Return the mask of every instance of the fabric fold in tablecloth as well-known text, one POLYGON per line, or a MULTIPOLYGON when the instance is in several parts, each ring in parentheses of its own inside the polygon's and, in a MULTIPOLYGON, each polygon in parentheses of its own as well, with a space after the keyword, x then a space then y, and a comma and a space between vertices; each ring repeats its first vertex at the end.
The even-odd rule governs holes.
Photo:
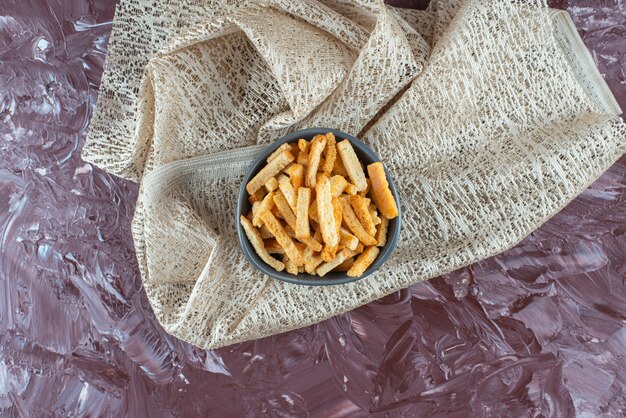
POLYGON ((82 157, 116 174, 142 183, 133 224, 133 234, 144 286, 157 317, 169 333, 203 348, 213 348, 302 327, 346 311, 427 278, 433 277, 505 250, 526 236, 580 193, 624 152, 626 131, 617 106, 565 13, 550 11, 542 1, 482 1, 434 0, 426 11, 393 9, 377 1, 287 0, 248 2, 169 0, 156 4, 142 0, 122 0, 116 17, 102 90, 82 157), (355 283, 332 287, 306 287, 278 282, 257 272, 243 257, 235 234, 235 200, 245 169, 263 146, 290 131, 313 126, 333 127, 359 136, 382 156, 399 190, 404 222, 395 253, 376 274, 355 283))

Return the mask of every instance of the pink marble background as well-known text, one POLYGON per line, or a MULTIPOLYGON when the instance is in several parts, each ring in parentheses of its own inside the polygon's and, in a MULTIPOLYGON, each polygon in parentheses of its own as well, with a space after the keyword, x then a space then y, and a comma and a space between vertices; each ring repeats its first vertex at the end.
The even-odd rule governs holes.
MULTIPOLYGON (((574 202, 515 248, 444 277, 425 282, 315 326, 214 351, 203 351, 167 335, 156 321, 142 289, 129 228, 139 187, 81 161, 80 154, 97 95, 115 3, 101 0, 5 0, 0 3, 0 416, 108 416, 323 417, 400 416, 457 417, 594 416, 623 417, 626 411, 626 157, 620 160, 574 202)), ((622 107, 626 109, 626 4, 621 0, 552 1, 552 6, 567 9, 622 107)), ((426 1, 393 1, 393 5, 423 5, 426 1)))

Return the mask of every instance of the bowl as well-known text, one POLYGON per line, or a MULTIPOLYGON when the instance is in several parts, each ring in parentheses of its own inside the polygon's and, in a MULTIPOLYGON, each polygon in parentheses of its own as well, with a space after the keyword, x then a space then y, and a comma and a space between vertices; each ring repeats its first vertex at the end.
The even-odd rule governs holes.
POLYGON ((249 196, 245 186, 266 164, 267 157, 283 144, 295 142, 300 138, 310 140, 316 135, 332 132, 339 142, 346 139, 350 142, 361 162, 366 165, 381 160, 377 154, 361 141, 354 137, 338 130, 325 128, 310 128, 288 134, 266 147, 249 167, 243 180, 239 191, 235 218, 239 242, 245 256, 252 265, 265 274, 276 279, 293 284, 319 286, 336 285, 348 283, 363 279, 378 269, 388 259, 396 245, 399 237, 401 222, 401 211, 399 198, 393 181, 385 167, 390 189, 398 205, 398 216, 389 221, 387 242, 380 252, 377 258, 360 277, 350 277, 344 272, 331 272, 322 277, 301 273, 297 275, 290 274, 285 271, 277 271, 263 261, 256 253, 248 239, 239 220, 241 215, 245 215, 251 211, 251 205, 248 200, 249 196))

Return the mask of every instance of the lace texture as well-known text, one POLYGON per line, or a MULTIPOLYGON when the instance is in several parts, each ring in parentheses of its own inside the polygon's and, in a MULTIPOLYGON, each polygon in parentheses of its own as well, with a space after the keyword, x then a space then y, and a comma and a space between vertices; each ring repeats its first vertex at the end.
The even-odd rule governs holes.
POLYGON ((227 1, 173 0, 162 1, 122 0, 117 10, 101 92, 82 158, 118 175, 142 183, 132 228, 144 286, 156 315, 169 333, 203 348, 214 348, 299 328, 352 309, 393 292, 498 253, 516 244, 579 194, 624 153, 626 129, 617 106, 565 12, 550 11, 542 0, 434 0, 426 11, 393 9, 378 1, 316 0, 227 1), (399 190, 403 214, 401 238, 393 255, 377 273, 356 283, 331 287, 309 287, 287 284, 262 275, 246 262, 234 232, 236 195, 247 166, 264 145, 288 132, 314 126, 336 128, 360 137, 382 156, 399 190))

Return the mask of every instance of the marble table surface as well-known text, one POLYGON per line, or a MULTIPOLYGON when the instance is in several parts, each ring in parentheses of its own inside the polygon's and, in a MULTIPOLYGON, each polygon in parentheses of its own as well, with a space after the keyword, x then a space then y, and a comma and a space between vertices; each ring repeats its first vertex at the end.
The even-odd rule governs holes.
MULTIPOLYGON (((83 162, 80 155, 98 92, 116 2, 104 0, 3 0, 0 4, 0 416, 130 416, 300 417, 423 416, 433 417, 626 416, 626 157, 621 159, 576 200, 513 249, 453 273, 417 285, 311 327, 213 351, 200 350, 166 334, 155 319, 147 301, 137 267, 129 228, 139 187, 83 162)), ((561 0, 550 5, 568 10, 621 107, 626 109, 626 3, 621 0, 561 0)), ((424 1, 396 0, 394 5, 423 6, 424 1)))

